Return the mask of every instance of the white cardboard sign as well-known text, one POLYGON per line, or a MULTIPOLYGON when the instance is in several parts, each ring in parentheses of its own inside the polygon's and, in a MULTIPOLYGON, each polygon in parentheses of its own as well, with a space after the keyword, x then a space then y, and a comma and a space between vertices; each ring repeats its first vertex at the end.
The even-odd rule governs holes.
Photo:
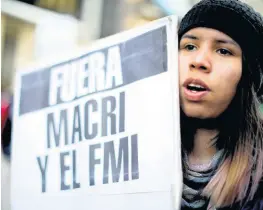
POLYGON ((177 62, 177 40, 176 36, 177 19, 171 16, 151 23, 145 26, 115 35, 100 41, 87 51, 52 63, 42 63, 29 71, 17 73, 16 80, 12 156, 12 210, 69 210, 73 209, 84 210, 161 210, 180 209, 181 189, 182 185, 181 168, 181 159, 179 125, 179 108, 177 62))

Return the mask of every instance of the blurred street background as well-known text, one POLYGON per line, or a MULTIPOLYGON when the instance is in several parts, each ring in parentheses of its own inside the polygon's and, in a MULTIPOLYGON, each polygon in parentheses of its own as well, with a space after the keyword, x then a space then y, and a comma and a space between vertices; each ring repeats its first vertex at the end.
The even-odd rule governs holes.
MULTIPOLYGON (((11 149, 10 144, 10 134, 12 122, 12 99, 14 87, 14 75, 17 70, 22 69, 35 62, 51 56, 73 51, 87 47, 94 41, 117 33, 135 27, 171 14, 176 14, 180 18, 199 0, 1 0, 1 94, 1 101, 2 135, 1 139, 2 151, 1 155, 2 181, 1 185, 2 195, 1 199, 2 203, 1 210, 10 210, 10 165, 11 161, 10 156, 11 149)), ((263 0, 244 0, 249 4, 263 15, 263 0)))

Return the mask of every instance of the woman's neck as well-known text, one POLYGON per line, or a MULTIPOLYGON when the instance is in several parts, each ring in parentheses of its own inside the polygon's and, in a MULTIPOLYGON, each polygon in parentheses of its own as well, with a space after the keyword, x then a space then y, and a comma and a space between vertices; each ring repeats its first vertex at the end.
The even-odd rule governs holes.
POLYGON ((200 128, 198 129, 197 129, 194 137, 193 148, 189 155, 188 159, 190 164, 204 164, 210 162, 217 150, 213 140, 218 134, 218 130, 216 129, 210 129, 200 128))

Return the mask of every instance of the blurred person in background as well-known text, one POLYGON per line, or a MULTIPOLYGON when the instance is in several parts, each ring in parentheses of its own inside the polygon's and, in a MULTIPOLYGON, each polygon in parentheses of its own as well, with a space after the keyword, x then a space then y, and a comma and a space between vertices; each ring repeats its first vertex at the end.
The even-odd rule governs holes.
POLYGON ((5 210, 9 210, 11 209, 10 204, 10 166, 11 160, 10 162, 11 148, 11 131, 12 123, 11 125, 12 119, 12 114, 11 116, 12 110, 12 104, 11 95, 10 95, 7 90, 6 92, 4 87, 2 87, 1 98, 1 150, 2 148, 1 157, 1 192, 2 190, 1 199, 1 209, 5 210))
POLYGON ((250 6, 237 0, 203 0, 198 3, 185 15, 180 24, 178 33, 179 39, 179 62, 181 117, 181 124, 184 184, 182 198, 182 209, 227 209, 258 210, 263 209, 263 127, 262 114, 260 110, 260 97, 262 97, 263 84, 263 55, 262 51, 263 43, 263 21, 262 16, 253 10, 250 6))
POLYGON ((11 113, 12 111, 12 99, 9 93, 5 92, 1 92, 1 142, 2 150, 7 157, 9 158, 10 156, 11 135, 11 131, 12 123, 11 125, 12 117, 11 113))

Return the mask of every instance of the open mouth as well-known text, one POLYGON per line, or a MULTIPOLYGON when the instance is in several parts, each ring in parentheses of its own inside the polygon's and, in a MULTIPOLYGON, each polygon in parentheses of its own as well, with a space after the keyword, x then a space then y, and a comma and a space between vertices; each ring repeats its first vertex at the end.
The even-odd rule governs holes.
POLYGON ((200 85, 194 84, 189 84, 185 87, 192 92, 198 92, 207 91, 207 88, 200 85))
POLYGON ((209 87, 201 80, 197 79, 190 78, 186 80, 183 85, 184 87, 184 94, 185 96, 188 100, 198 102, 196 101, 201 101, 210 91, 209 87))

